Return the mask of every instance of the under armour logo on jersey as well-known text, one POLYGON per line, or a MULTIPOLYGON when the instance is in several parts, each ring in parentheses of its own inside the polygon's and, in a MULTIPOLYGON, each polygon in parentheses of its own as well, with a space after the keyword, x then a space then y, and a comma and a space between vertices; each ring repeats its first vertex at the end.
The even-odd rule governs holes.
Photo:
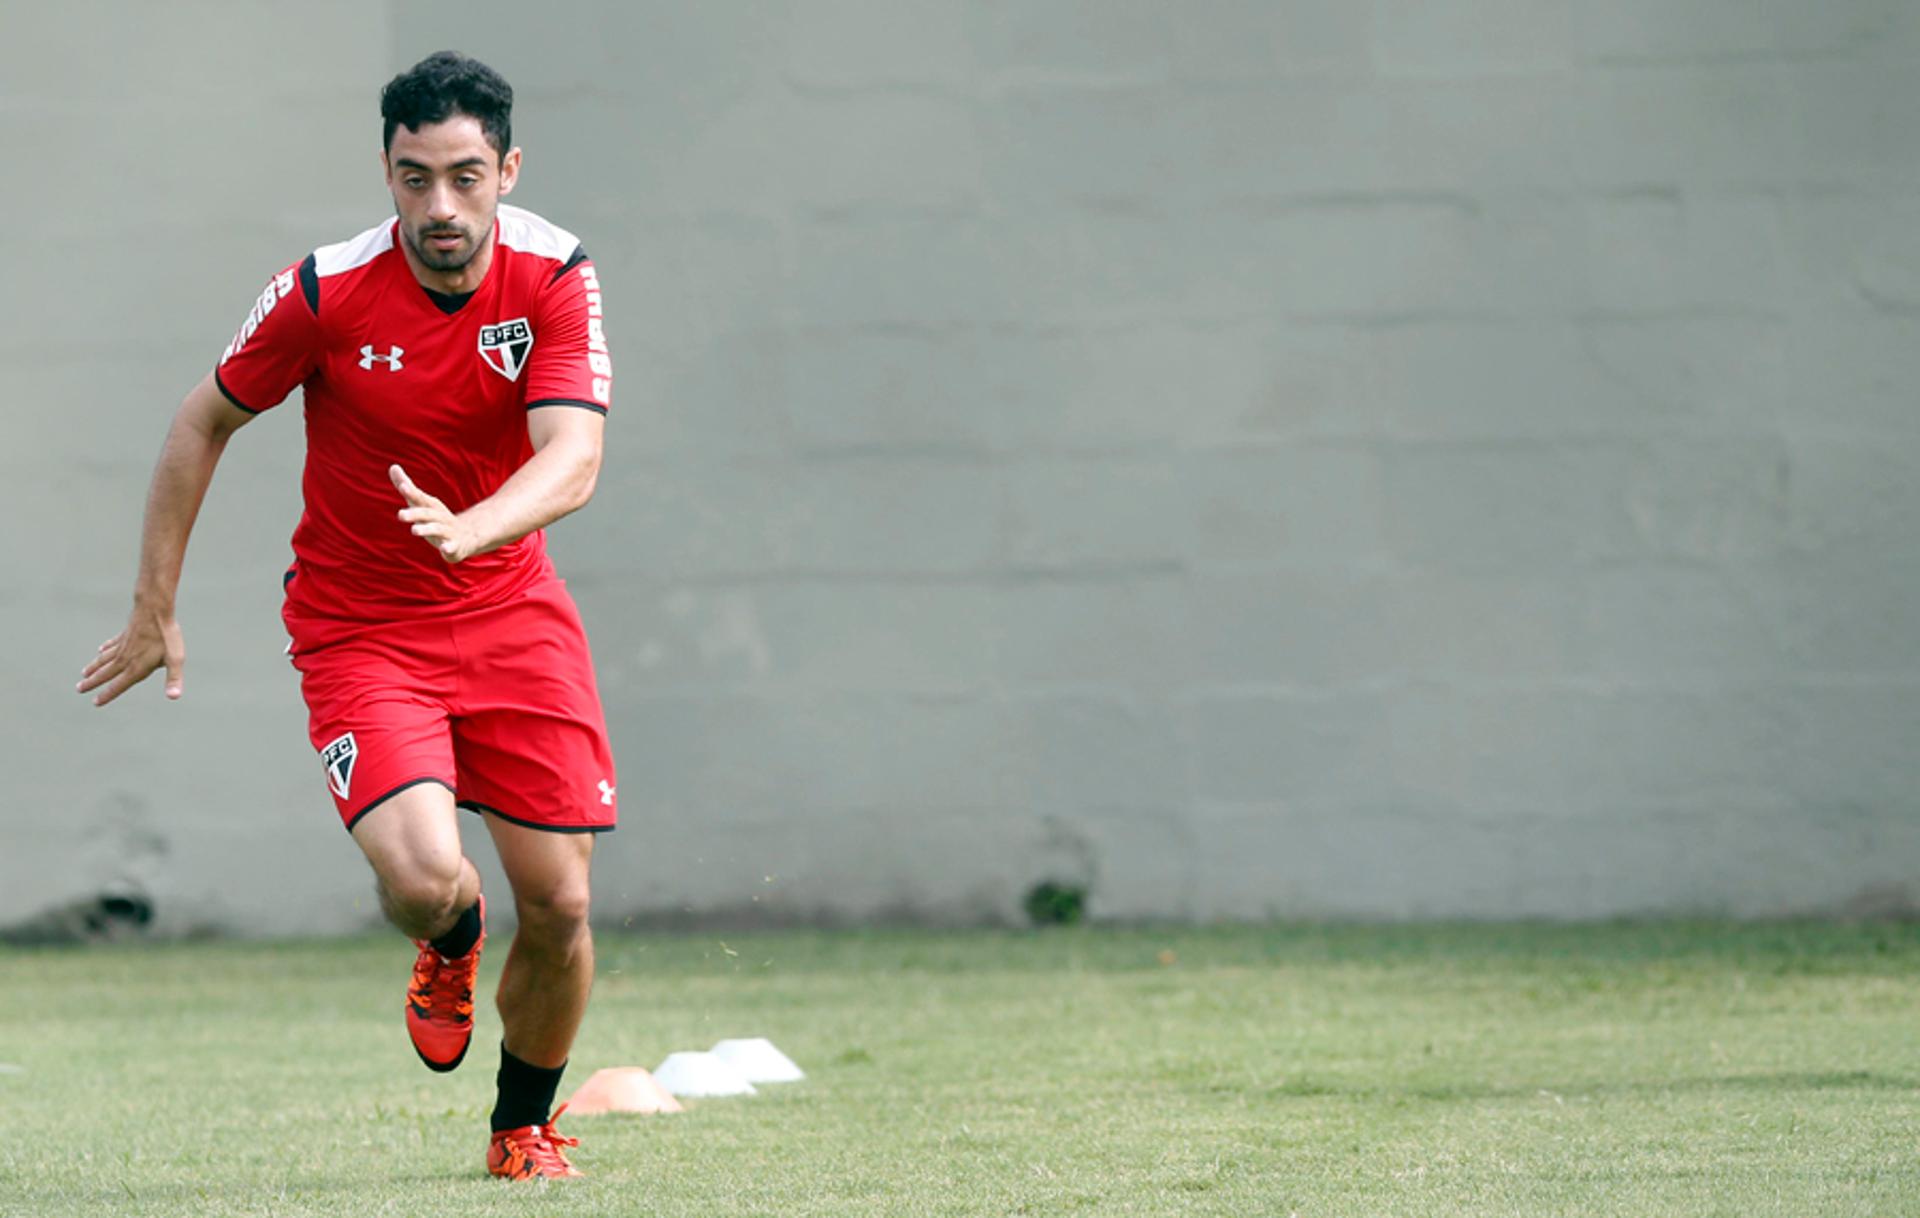
POLYGON ((604 805, 611 806, 614 802, 616 788, 603 779, 598 784, 600 795, 600 802, 604 805))
POLYGON ((357 745, 353 734, 349 731, 327 744, 322 751, 322 758, 330 789, 342 800, 348 799, 352 772, 357 754, 357 745))
POLYGON ((386 363, 389 372, 396 373, 402 369, 401 357, 404 353, 403 349, 397 346, 391 346, 388 354, 383 355, 375 354, 374 349, 370 344, 360 348, 362 357, 359 361, 359 366, 363 369, 370 370, 376 361, 386 363))
POLYGON ((510 381, 516 381, 533 343, 533 335, 527 318, 523 317, 480 327, 477 346, 484 361, 494 370, 510 381))

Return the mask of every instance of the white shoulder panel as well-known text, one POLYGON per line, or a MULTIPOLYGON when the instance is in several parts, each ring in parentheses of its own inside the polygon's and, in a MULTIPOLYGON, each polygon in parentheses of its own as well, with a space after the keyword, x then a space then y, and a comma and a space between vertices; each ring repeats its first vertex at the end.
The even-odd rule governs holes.
POLYGON ((564 262, 581 243, 573 234, 526 210, 502 203, 498 208, 499 238, 504 245, 519 251, 564 262))
POLYGON ((392 220, 389 219, 347 241, 318 248, 314 252, 316 274, 322 277, 342 273, 366 264, 382 253, 393 247, 392 220))

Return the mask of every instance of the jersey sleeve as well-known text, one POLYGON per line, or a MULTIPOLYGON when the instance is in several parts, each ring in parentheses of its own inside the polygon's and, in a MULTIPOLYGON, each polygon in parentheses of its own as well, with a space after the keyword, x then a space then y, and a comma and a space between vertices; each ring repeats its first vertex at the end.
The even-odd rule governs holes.
POLYGON ((311 258, 279 273, 269 281, 216 366, 215 377, 219 389, 237 408, 257 414, 282 402, 295 387, 306 379, 316 364, 319 344, 318 285, 311 258))
POLYGON ((601 289, 593 263, 577 252, 541 294, 534 321, 535 335, 526 370, 526 407, 569 406, 589 409, 605 414, 611 402, 612 364, 604 330, 601 289))

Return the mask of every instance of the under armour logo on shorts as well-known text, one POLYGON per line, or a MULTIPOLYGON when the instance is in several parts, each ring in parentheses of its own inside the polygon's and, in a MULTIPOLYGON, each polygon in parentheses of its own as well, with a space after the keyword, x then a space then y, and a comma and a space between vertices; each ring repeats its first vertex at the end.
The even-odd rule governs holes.
POLYGON ((605 780, 601 780, 598 784, 600 795, 600 802, 604 805, 611 806, 614 802, 616 789, 605 780))

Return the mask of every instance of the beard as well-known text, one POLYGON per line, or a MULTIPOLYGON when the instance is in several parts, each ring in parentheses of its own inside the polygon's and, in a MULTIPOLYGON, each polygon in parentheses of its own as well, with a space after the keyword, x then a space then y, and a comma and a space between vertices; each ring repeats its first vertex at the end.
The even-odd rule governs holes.
POLYGON ((403 231, 407 232, 409 244, 422 263, 435 271, 456 272, 465 268, 479 252, 480 244, 473 232, 457 224, 429 225, 414 232, 402 224, 403 231), (463 244, 449 250, 439 249, 429 244, 429 239, 436 236, 459 236, 463 244))

